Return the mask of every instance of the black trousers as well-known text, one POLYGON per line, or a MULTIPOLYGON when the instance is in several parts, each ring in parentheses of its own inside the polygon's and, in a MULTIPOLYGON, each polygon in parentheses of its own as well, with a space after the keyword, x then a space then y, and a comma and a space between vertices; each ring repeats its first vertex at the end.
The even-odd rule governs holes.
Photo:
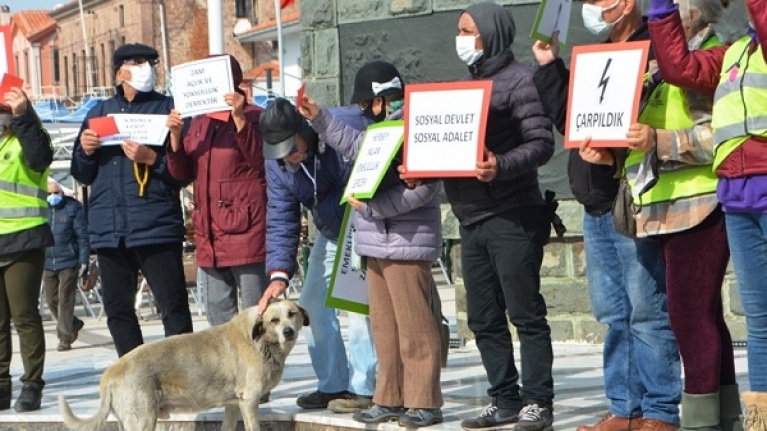
POLYGON ((118 248, 97 250, 98 261, 103 291, 102 297, 107 318, 107 324, 114 341, 118 355, 123 356, 144 342, 135 309, 135 301, 138 290, 138 270, 145 277, 159 306, 166 336, 192 332, 193 328, 184 276, 181 243, 160 244, 127 249, 122 241, 118 248))
POLYGON ((551 406, 553 395, 551 331, 546 319, 546 304, 540 292, 540 271, 543 255, 543 247, 549 240, 550 226, 542 208, 527 207, 516 209, 469 226, 460 226, 462 267, 467 297, 468 324, 474 335, 490 385, 488 393, 499 408, 519 408, 522 404, 537 403, 542 406, 551 406), (519 373, 515 365, 513 347, 506 314, 516 329, 520 342, 520 354, 522 374, 520 391, 519 373))

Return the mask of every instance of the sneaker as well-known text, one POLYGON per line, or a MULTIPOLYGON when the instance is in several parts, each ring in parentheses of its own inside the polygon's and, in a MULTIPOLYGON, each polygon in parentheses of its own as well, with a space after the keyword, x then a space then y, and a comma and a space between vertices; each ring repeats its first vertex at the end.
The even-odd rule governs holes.
POLYGON ((322 409, 327 408, 329 402, 336 399, 347 398, 349 397, 348 392, 344 391, 336 393, 325 393, 320 391, 316 391, 310 394, 300 396, 297 400, 297 405, 304 409, 322 409))
POLYGON ((73 324, 73 331, 71 343, 73 343, 77 340, 79 333, 79 332, 84 326, 84 321, 83 321, 79 319, 75 318, 76 319, 73 324))
POLYGON ((350 393, 348 398, 341 398, 332 400, 328 404, 328 409, 335 413, 353 413, 373 407, 372 397, 361 396, 350 393))
POLYGON ((402 427, 408 427, 412 428, 417 427, 424 427, 443 422, 442 410, 438 408, 433 409, 411 408, 399 418, 399 425, 402 427))
POLYGON ((356 421, 366 423, 378 423, 394 421, 398 420, 405 412, 404 407, 388 407, 375 404, 370 408, 354 413, 353 418, 356 421))
POLYGON ((39 410, 41 406, 42 391, 33 387, 28 385, 24 385, 18 399, 17 400, 14 405, 14 410, 17 412, 25 412, 39 410))
POLYGON ((60 341, 57 347, 57 351, 67 351, 71 349, 71 343, 66 341, 60 341))
POLYGON ((461 423, 462 428, 467 431, 493 429, 506 425, 511 425, 517 423, 519 419, 519 409, 512 409, 498 408, 495 404, 491 404, 485 407, 478 417, 464 420, 461 423))
POLYGON ((523 407, 519 414, 519 421, 514 427, 514 431, 553 431, 553 414, 550 407, 539 407, 538 404, 530 404, 523 407))

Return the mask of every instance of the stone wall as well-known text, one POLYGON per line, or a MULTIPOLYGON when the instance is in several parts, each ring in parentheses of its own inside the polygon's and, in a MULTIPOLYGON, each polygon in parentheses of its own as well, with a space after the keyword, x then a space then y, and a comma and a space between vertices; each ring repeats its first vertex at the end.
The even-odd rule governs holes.
MULTIPOLYGON (((406 82, 435 82, 454 79, 466 73, 466 68, 456 56, 454 45, 459 11, 476 1, 464 0, 327 0, 323 1, 302 1, 300 5, 302 29, 302 65, 308 93, 324 106, 348 103, 355 72, 362 63, 382 57, 393 62, 404 76, 406 82)), ((585 263, 582 236, 582 208, 574 201, 563 200, 558 211, 568 228, 568 234, 562 240, 554 237, 546 249, 542 271, 542 291, 547 300, 553 335, 556 340, 579 340, 601 343, 605 328, 592 318, 585 276, 585 263)), ((497 1, 510 8, 516 22, 517 34, 513 47, 517 59, 532 65, 532 41, 529 36, 538 5, 536 0, 497 1)), ((540 170, 542 188, 554 189, 560 197, 569 196, 566 169, 567 152, 561 147, 561 137, 558 136, 557 152, 552 160, 540 170)), ((734 339, 744 340, 745 330, 743 314, 732 273, 728 272, 723 291, 723 301, 734 339)), ((465 297, 460 268, 460 243, 456 240, 451 252, 458 313, 458 330, 463 337, 472 338, 466 326, 465 297)), ((571 15, 569 45, 599 42, 595 37, 585 31, 581 22, 580 9, 577 5, 571 15)), ((734 5, 724 23, 723 32, 729 35, 736 33, 733 28, 743 29, 745 15, 742 2, 734 5)), ((445 239, 458 239, 457 224, 447 205, 443 205, 443 228, 445 239)), ((563 54, 568 62, 569 50, 563 54)))

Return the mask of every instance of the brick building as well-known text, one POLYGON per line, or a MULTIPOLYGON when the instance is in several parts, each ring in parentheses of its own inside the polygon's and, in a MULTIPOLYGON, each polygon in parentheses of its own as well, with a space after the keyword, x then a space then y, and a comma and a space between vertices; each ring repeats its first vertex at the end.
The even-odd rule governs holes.
MULTIPOLYGON (((115 80, 111 60, 114 50, 125 43, 139 42, 155 47, 160 53, 161 62, 158 68, 158 87, 163 90, 166 85, 165 77, 171 66, 206 57, 208 53, 208 33, 207 0, 83 0, 84 26, 77 0, 52 10, 49 15, 58 23, 60 78, 60 85, 65 93, 74 99, 87 93, 110 94, 115 80), (167 44, 163 41, 163 20, 167 44), (90 69, 90 83, 87 74, 90 69), (165 20, 161 19, 163 10, 165 20), (86 35, 85 42, 83 36, 84 30, 86 35)), ((225 51, 235 56, 241 63, 243 70, 248 71, 258 64, 257 60, 269 61, 271 57, 271 45, 259 42, 240 42, 234 38, 233 30, 237 22, 235 0, 224 0, 225 51)))
MULTIPOLYGON (((58 79, 56 59, 56 24, 46 11, 34 10, 27 10, 14 13, 10 19, 13 57, 15 66, 15 74, 25 81, 24 89, 30 97, 37 98, 56 94, 55 84, 58 79)), ((7 9, 4 13, 11 13, 7 9)))

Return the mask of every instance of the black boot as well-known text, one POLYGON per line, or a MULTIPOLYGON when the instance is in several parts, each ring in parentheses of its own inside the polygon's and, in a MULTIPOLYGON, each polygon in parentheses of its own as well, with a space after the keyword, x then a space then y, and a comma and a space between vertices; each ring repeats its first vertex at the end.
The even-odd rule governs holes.
POLYGON ((18 399, 14 405, 15 412, 25 412, 39 410, 41 406, 42 390, 33 387, 28 385, 24 385, 18 399))
POLYGON ((10 386, 5 387, 0 387, 0 410, 6 410, 10 408, 10 406, 12 395, 12 391, 10 386))

